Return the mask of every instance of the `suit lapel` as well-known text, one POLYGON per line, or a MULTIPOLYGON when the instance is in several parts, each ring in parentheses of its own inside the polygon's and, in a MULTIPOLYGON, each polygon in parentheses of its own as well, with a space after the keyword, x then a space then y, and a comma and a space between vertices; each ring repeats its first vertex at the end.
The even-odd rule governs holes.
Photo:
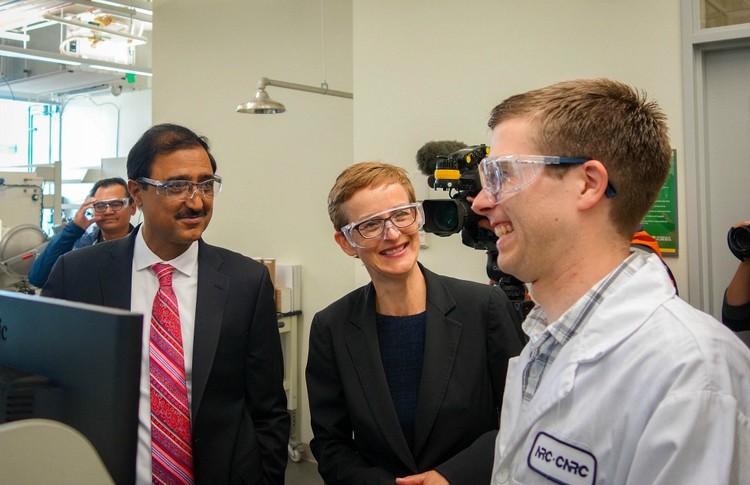
POLYGON ((454 300, 438 277, 422 267, 421 269, 425 277, 427 285, 426 329, 422 375, 420 383, 415 429, 415 456, 417 456, 426 443, 433 425, 443 403, 451 376, 462 331, 462 325, 446 316, 455 306, 454 300))
POLYGON ((101 292, 101 305, 129 310, 131 306, 132 269, 135 238, 138 229, 134 229, 129 235, 124 238, 114 241, 108 245, 109 250, 99 263, 99 277, 101 292))
POLYGON ((208 245, 201 239, 199 243, 198 266, 198 280, 193 350, 192 383, 192 416, 196 416, 208 379, 214 359, 224 315, 224 310, 228 295, 230 282, 229 278, 219 271, 222 261, 221 257, 208 245))
POLYGON ((416 470, 416 463, 402 432, 399 420, 393 404, 382 363, 378 342, 374 300, 375 296, 374 288, 371 283, 365 290, 364 296, 353 310, 350 324, 357 329, 346 338, 347 347, 353 366, 356 371, 373 418, 385 439, 391 448, 410 469, 416 470))

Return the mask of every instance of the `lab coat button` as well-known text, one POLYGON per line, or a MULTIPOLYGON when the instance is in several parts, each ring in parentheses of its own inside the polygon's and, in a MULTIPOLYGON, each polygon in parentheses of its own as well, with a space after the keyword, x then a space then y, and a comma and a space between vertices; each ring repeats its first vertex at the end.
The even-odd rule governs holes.
POLYGON ((504 468, 497 471, 496 480, 498 484, 501 484, 508 483, 509 479, 509 470, 504 468))

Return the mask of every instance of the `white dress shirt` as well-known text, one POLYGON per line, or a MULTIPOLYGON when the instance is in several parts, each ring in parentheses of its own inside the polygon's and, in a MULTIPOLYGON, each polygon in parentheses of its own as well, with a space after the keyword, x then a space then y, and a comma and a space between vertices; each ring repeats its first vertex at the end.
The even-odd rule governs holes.
POLYGON ((154 272, 150 269, 151 265, 161 262, 172 265, 175 269, 172 280, 173 288, 177 297, 182 335, 188 399, 191 403, 192 385, 192 363, 198 272, 198 241, 194 242, 183 254, 170 261, 163 261, 149 249, 142 235, 142 230, 138 230, 135 242, 132 269, 131 296, 131 311, 143 314, 142 358, 140 388, 138 440, 136 466, 136 483, 141 484, 150 484, 152 479, 151 462, 151 429, 149 351, 150 319, 153 301, 159 287, 159 282, 154 272))

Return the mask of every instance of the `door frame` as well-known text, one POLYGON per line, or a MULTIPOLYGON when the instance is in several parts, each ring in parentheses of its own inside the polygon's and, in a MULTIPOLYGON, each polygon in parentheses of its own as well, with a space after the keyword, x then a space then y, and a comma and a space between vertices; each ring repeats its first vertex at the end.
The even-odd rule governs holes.
POLYGON ((708 313, 716 314, 711 297, 713 293, 710 255, 712 251, 723 250, 727 248, 712 248, 708 228, 709 211, 708 206, 707 148, 706 139, 705 68, 705 53, 750 46, 750 23, 705 29, 700 26, 700 0, 681 0, 683 110, 686 186, 688 193, 686 210, 688 261, 688 301, 694 306, 708 313))

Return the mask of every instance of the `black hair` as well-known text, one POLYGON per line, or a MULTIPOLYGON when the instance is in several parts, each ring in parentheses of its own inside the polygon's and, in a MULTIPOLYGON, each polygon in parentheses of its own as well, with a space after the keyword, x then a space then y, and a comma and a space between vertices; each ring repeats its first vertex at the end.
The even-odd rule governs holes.
POLYGON ((151 169, 155 156, 162 154, 168 154, 180 149, 191 147, 201 147, 207 152, 214 174, 217 168, 216 162, 210 151, 207 138, 198 135, 188 128, 175 124, 165 123, 156 125, 146 131, 134 145, 128 154, 127 163, 127 174, 129 179, 136 180, 141 177, 150 177, 151 169))
POLYGON ((88 195, 89 198, 93 197, 98 189, 102 187, 108 187, 116 185, 119 185, 123 187, 131 203, 133 202, 133 200, 129 193, 127 184, 123 178, 119 177, 112 177, 99 180, 96 182, 94 184, 88 195))

